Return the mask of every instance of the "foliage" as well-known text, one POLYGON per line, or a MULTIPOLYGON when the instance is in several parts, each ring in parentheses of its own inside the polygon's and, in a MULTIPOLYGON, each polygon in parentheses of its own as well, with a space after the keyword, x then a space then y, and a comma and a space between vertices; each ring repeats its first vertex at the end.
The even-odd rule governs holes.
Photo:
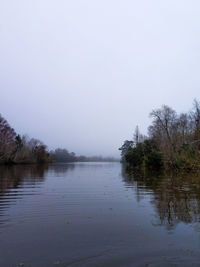
POLYGON ((0 162, 8 162, 10 161, 14 150, 15 144, 15 140, 16 134, 13 128, 11 128, 7 121, 1 116, 1 113, 0 116, 0 162))
POLYGON ((22 136, 16 134, 13 128, 11 128, 7 121, 0 115, 0 163, 8 164, 9 163, 44 163, 49 161, 50 160, 48 150, 47 152, 47 147, 40 141, 34 138, 30 139, 26 136, 22 136))
POLYGON ((125 156, 130 148, 133 148, 134 142, 132 141, 127 140, 123 142, 125 143, 118 149, 121 150, 121 154, 122 160, 123 162, 125 160, 125 156))
POLYGON ((74 152, 69 152, 65 149, 58 148, 54 151, 51 151, 50 154, 53 161, 60 162, 71 162, 76 161, 76 157, 74 152))
POLYGON ((149 153, 147 157, 145 159, 145 166, 150 169, 161 169, 163 166, 163 156, 162 152, 156 151, 152 151, 154 152, 149 153))
POLYGON ((37 139, 33 138, 30 139, 28 136, 21 136, 16 134, 13 128, 11 128, 7 121, 0 115, 0 164, 19 164, 36 163, 59 162, 75 162, 79 161, 84 162, 93 162, 97 161, 106 162, 113 162, 119 160, 111 157, 91 156, 93 157, 80 156, 76 156, 75 152, 70 152, 66 149, 58 148, 49 152, 48 151, 47 146, 37 139))
POLYGON ((111 157, 107 157, 95 156, 88 157, 81 155, 82 156, 78 156, 73 152, 68 152, 68 150, 59 148, 52 151, 50 151, 50 155, 52 160, 55 162, 112 162, 119 161, 116 159, 111 157))
POLYGON ((136 167, 140 167, 142 164, 144 159, 144 155, 143 144, 138 144, 137 146, 133 148, 129 148, 125 156, 125 160, 132 165, 136 167))
POLYGON ((164 166, 167 167, 171 167, 189 169, 200 168, 200 103, 196 100, 194 100, 193 108, 191 112, 185 113, 177 114, 175 110, 165 105, 158 109, 153 110, 150 114, 150 116, 153 120, 148 129, 148 135, 146 138, 140 134, 138 127, 136 128, 133 140, 126 140, 121 148, 120 147, 122 159, 130 165, 136 167, 144 166, 150 168, 158 169, 164 166))

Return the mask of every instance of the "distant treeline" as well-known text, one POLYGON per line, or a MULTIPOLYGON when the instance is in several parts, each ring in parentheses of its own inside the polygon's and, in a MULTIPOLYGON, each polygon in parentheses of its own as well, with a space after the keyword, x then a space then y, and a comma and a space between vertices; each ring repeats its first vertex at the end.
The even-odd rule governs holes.
POLYGON ((118 161, 114 158, 92 157, 80 156, 76 156, 74 152, 68 152, 67 149, 63 149, 59 148, 49 152, 47 147, 44 143, 39 140, 34 138, 29 138, 27 135, 21 136, 15 132, 15 131, 8 123, 0 114, 0 164, 22 164, 39 163, 62 162, 75 162, 79 161, 83 162, 90 161, 118 161))
POLYGON ((148 136, 142 135, 137 126, 132 140, 126 140, 120 149, 121 151, 122 161, 128 163, 129 166, 137 168, 143 168, 143 167, 155 169, 159 169, 163 167, 167 167, 192 170, 193 169, 200 169, 200 102, 194 100, 193 106, 192 110, 186 113, 177 114, 175 110, 165 105, 158 109, 153 110, 150 114, 150 116, 153 120, 148 129, 148 136))
POLYGON ((82 155, 80 156, 75 156, 77 155, 73 152, 68 152, 67 149, 63 149, 59 148, 53 151, 50 151, 50 156, 53 161, 58 162, 112 162, 119 161, 119 160, 112 157, 107 157, 95 156, 87 157, 82 155))

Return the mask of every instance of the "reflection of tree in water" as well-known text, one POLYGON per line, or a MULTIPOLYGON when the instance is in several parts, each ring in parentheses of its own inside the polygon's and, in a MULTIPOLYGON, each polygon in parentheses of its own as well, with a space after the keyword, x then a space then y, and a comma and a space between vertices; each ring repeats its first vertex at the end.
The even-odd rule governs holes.
MULTIPOLYGON (((64 164, 50 165, 46 165, 40 164, 42 165, 22 165, 4 166, 0 166, 0 199, 4 193, 7 193, 13 189, 22 188, 23 188, 24 182, 29 183, 29 185, 34 187, 37 183, 44 181, 45 177, 45 173, 51 171, 55 174, 59 174, 62 175, 68 171, 74 169, 74 165, 72 164, 64 164)), ((16 190, 14 191, 17 192, 16 190)))
POLYGON ((53 172, 53 176, 57 176, 61 175, 61 176, 69 170, 73 170, 74 167, 73 164, 61 164, 57 165, 24 165, 4 166, 0 166, 0 225, 10 220, 6 216, 6 212, 11 206, 15 205, 18 199, 23 199, 27 196, 34 195, 36 196, 39 192, 37 188, 39 188, 44 180, 46 175, 53 172))
MULTIPOLYGON (((36 185, 44 180, 44 175, 47 170, 48 170, 48 166, 44 165, 16 165, 14 166, 0 166, 0 216, 3 216, 3 211, 5 211, 12 205, 16 203, 17 199, 23 198, 26 195, 32 195, 35 193, 31 190, 27 191, 27 183, 29 188, 33 188, 37 186, 36 185)), ((0 220, 0 224, 4 221, 0 220)))
POLYGON ((15 188, 16 189, 23 184, 24 180, 28 181, 32 184, 34 184, 39 181, 43 181, 44 177, 44 173, 48 170, 48 166, 44 165, 15 165, 13 166, 0 166, 0 194, 3 194, 4 192, 15 188))
POLYGON ((74 169, 75 165, 72 163, 56 163, 58 164, 54 164, 50 165, 49 170, 51 171, 58 176, 61 176, 67 172, 74 169))
POLYGON ((69 171, 73 171, 75 167, 83 170, 86 169, 86 170, 93 169, 102 169, 103 164, 104 165, 106 166, 111 165, 116 163, 110 162, 77 162, 75 163, 58 163, 50 165, 49 171, 56 175, 57 177, 62 176, 63 176, 63 174, 69 171))
POLYGON ((122 172, 125 181, 129 186, 134 185, 137 191, 137 199, 140 200, 141 196, 148 192, 147 191, 152 193, 152 198, 151 202, 156 208, 157 217, 156 221, 153 225, 165 225, 169 229, 173 229, 177 224, 181 222, 188 223, 195 223, 200 221, 200 173, 135 173, 131 172, 127 173, 123 167, 122 172))

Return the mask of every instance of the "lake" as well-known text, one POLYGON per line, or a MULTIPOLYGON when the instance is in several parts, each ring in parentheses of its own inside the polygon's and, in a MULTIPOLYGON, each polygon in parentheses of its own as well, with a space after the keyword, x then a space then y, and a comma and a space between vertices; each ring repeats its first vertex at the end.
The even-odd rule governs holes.
POLYGON ((37 266, 41 267, 52 266, 194 266, 200 266, 200 175, 194 174, 135 174, 128 175, 120 163, 78 163, 74 164, 61 164, 46 166, 0 166, 0 266, 37 266))

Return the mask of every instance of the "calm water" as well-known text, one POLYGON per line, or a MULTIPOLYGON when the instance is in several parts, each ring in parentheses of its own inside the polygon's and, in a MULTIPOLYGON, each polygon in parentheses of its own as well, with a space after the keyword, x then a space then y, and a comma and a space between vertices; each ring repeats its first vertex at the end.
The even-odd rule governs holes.
POLYGON ((200 176, 196 175, 149 175, 151 174, 128 176, 124 171, 120 163, 78 163, 76 164, 64 164, 46 167, 28 166, 0 167, 0 266, 39 266, 43 267, 60 266, 200 266, 200 176))

